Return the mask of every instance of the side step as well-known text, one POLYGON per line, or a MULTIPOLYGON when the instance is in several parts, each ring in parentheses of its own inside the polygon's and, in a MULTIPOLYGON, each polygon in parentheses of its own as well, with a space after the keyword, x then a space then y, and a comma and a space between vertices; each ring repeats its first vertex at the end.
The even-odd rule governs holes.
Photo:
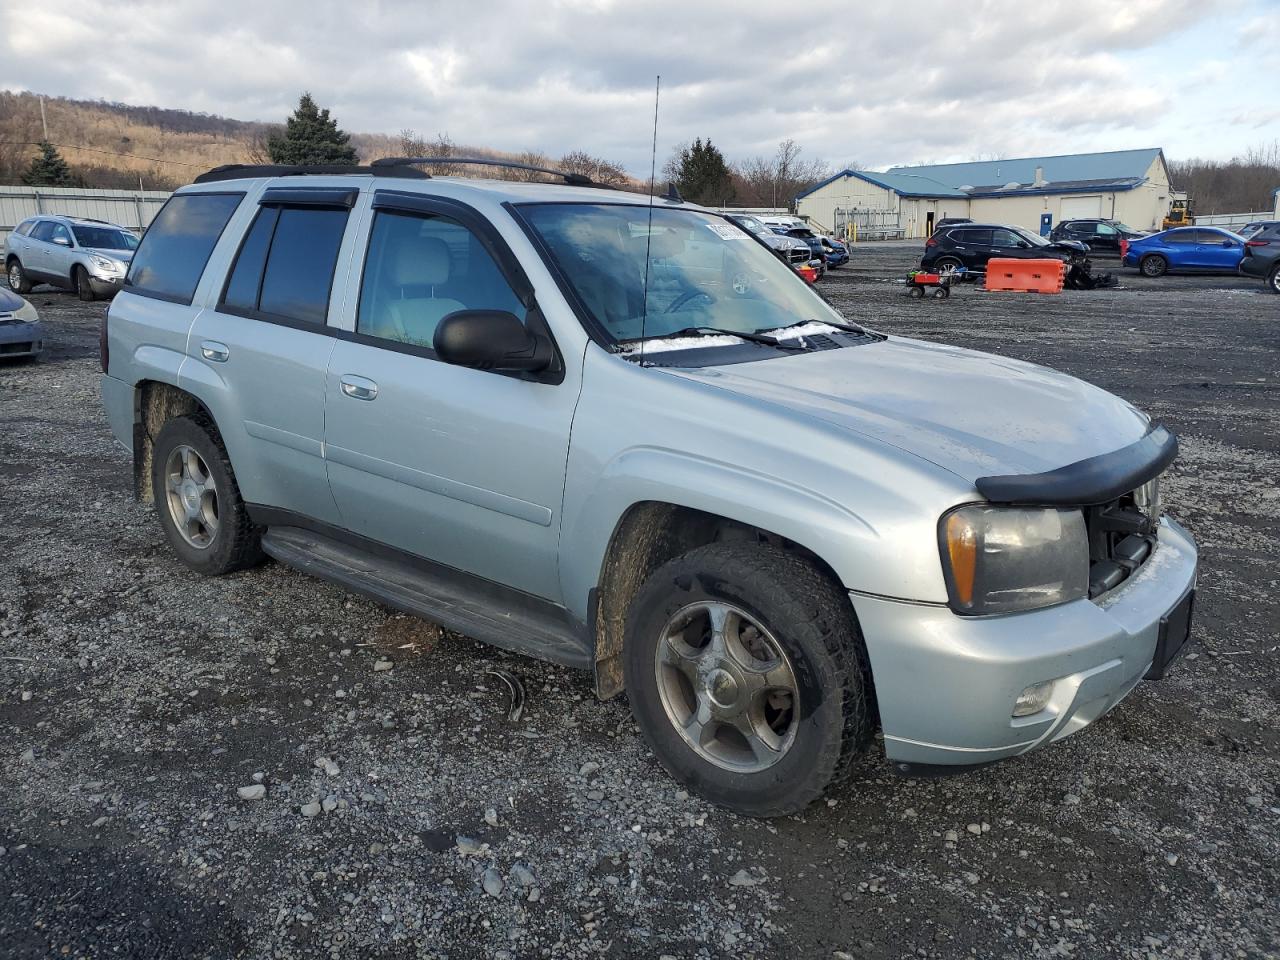
POLYGON ((270 526, 262 536, 262 548, 268 555, 307 574, 331 581, 386 605, 429 620, 448 629, 504 649, 580 669, 591 669, 593 661, 589 640, 562 608, 543 600, 461 572, 417 558, 384 556, 321 533, 292 526, 270 526))

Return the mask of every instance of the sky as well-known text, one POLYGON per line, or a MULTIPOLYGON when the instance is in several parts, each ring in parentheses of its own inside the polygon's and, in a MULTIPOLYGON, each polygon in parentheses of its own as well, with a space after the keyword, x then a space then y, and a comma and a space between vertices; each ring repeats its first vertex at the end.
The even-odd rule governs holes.
POLYGON ((1158 147, 1171 159, 1228 158, 1280 138, 1280 100, 1264 94, 1280 75, 1280 0, 1050 0, 1046 2, 862 2, 798 4, 771 0, 559 0, 440 2, 433 0, 216 0, 117 1, 106 14, 100 0, 0 0, 0 88, 202 111, 245 120, 282 121, 305 88, 351 132, 447 134, 457 143, 559 155, 578 148, 620 163, 633 175, 647 175, 653 134, 655 75, 663 77, 658 124, 658 166, 682 142, 708 137, 732 160, 773 153, 779 141, 793 138, 807 157, 841 168, 1158 147))

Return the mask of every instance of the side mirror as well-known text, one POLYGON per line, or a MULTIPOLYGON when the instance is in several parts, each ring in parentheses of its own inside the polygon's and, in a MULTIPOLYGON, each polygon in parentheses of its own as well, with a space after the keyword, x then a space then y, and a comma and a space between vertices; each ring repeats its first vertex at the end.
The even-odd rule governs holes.
POLYGON ((1024 240, 1019 240, 1017 243, 1017 248, 1022 249, 1028 249, 1032 246, 1030 243, 1024 240))
POLYGON ((440 322, 433 337, 433 346, 440 359, 448 363, 477 369, 507 371, 541 371, 549 367, 555 357, 549 338, 530 331, 513 313, 493 310, 462 310, 447 315, 440 322))
POLYGON ((70 247, 70 240, 64 236, 56 236, 52 238, 52 242, 58 245, 66 247, 70 247))
POLYGON ((1233 241, 1227 239, 1222 241, 1222 247, 1232 247, 1235 245, 1233 241))

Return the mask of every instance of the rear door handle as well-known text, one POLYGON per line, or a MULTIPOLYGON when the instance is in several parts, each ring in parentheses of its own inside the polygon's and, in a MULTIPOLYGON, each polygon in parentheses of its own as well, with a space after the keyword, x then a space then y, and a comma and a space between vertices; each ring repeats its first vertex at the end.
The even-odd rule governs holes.
POLYGON ((340 379, 342 392, 346 395, 355 399, 370 401, 374 400, 378 393, 378 385, 373 381, 366 378, 354 375, 343 375, 340 379))
POLYGON ((207 340, 201 342, 200 349, 202 355, 204 359, 214 362, 224 362, 228 360, 229 356, 229 349, 225 344, 214 341, 207 340))

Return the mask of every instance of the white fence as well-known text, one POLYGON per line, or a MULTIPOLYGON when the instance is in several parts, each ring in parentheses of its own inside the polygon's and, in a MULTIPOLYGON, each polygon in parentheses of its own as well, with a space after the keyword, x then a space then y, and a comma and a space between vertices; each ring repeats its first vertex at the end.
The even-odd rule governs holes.
POLYGON ((54 214, 97 219, 127 227, 140 233, 146 228, 169 196, 169 192, 44 187, 0 186, 0 244, 17 224, 36 214, 54 214))
POLYGON ((1214 226, 1232 230, 1238 229, 1251 222, 1274 219, 1270 211, 1266 211, 1198 216, 1193 217, 1194 224, 1198 226, 1214 226))

